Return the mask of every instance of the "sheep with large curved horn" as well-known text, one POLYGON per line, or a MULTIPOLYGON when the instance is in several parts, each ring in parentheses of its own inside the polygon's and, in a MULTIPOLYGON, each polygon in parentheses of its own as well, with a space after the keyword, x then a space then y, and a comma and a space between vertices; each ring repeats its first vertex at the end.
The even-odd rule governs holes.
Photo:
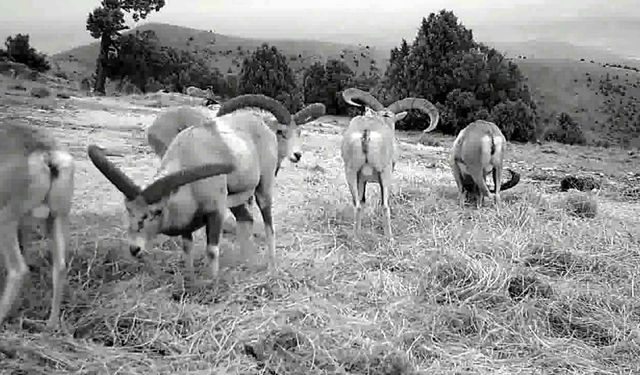
POLYGON ((388 106, 387 109, 392 112, 396 114, 413 109, 418 110, 430 116, 430 125, 422 132, 425 133, 433 131, 436 127, 439 121, 439 112, 435 105, 434 105, 429 101, 425 99, 419 98, 406 98, 397 101, 388 106))
MULTIPOLYGON (((252 247, 250 243, 253 219, 250 208, 254 196, 263 216, 267 241, 267 261, 270 269, 275 269, 275 235, 271 210, 275 174, 282 160, 289 155, 293 162, 301 159, 299 154, 294 161, 293 143, 299 136, 299 125, 323 115, 325 111, 323 104, 312 104, 292 116, 282 104, 264 95, 247 94, 229 100, 220 107, 216 117, 209 117, 204 109, 186 107, 168 110, 158 116, 147 132, 147 139, 154 150, 162 159, 163 164, 172 165, 171 149, 182 150, 193 157, 198 153, 201 164, 221 159, 234 167, 234 171, 226 174, 224 194, 218 184, 212 182, 209 194, 192 192, 192 199, 197 201, 196 197, 225 197, 225 204, 217 209, 225 212, 229 209, 238 222, 237 235, 241 252, 247 252, 252 247), (270 112, 275 117, 278 124, 275 133, 252 108, 257 108, 270 112)), ((190 236, 183 235, 183 248, 187 256, 191 253, 192 241, 190 236)), ((176 224, 172 231, 178 235, 180 226, 176 224)), ((190 208, 184 207, 178 211, 190 213, 190 208)), ((160 193, 145 193, 154 196, 164 196, 160 193)), ((187 261, 188 268, 192 263, 190 256, 187 261)), ((153 191, 152 184, 147 190, 153 191)), ((195 227, 190 222, 187 226, 195 227)))
POLYGON ((348 104, 365 107, 364 115, 353 117, 343 135, 341 152, 344 163, 346 177, 356 211, 353 236, 357 236, 360 229, 363 206, 365 202, 365 191, 367 182, 376 182, 380 184, 384 217, 384 231, 386 236, 392 239, 389 200, 389 191, 397 155, 397 142, 395 136, 395 123, 405 117, 408 110, 418 110, 430 116, 430 126, 423 132, 430 132, 437 126, 439 119, 439 112, 433 104, 425 99, 419 98, 405 98, 385 107, 371 94, 356 88, 350 88, 343 91, 343 98, 348 104))
POLYGON ((127 177, 125 173, 107 159, 104 150, 95 145, 90 145, 87 150, 90 159, 100 172, 119 190, 123 193, 129 221, 128 236, 129 248, 132 255, 137 256, 159 233, 171 236, 180 235, 184 238, 183 248, 187 257, 186 263, 191 279, 193 275, 192 233, 204 225, 207 230, 207 253, 212 276, 217 277, 219 266, 219 243, 222 221, 226 206, 227 193, 226 186, 226 175, 231 173, 236 169, 234 155, 225 147, 218 153, 210 151, 217 144, 208 137, 210 132, 202 128, 189 128, 178 134, 172 141, 163 156, 158 174, 163 176, 142 190, 127 177), (192 198, 187 206, 184 197, 190 194, 192 198))
POLYGON ((506 190, 515 186, 520 181, 520 174, 508 169, 511 176, 509 181, 502 184, 503 158, 507 143, 506 139, 500 129, 494 123, 482 120, 477 120, 470 124, 461 131, 456 138, 451 149, 449 161, 458 189, 458 198, 460 206, 464 206, 466 195, 471 194, 475 196, 477 209, 483 205, 484 197, 494 193, 496 210, 499 211, 501 203, 500 191, 506 190), (492 176, 495 189, 488 189, 485 179, 490 172, 492 176))

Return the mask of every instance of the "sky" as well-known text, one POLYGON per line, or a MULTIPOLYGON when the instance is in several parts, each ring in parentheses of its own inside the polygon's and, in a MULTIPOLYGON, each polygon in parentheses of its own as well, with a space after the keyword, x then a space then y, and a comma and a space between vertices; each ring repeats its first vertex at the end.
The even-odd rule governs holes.
MULTIPOLYGON (((366 37, 366 42, 395 43, 402 38, 413 39, 421 18, 444 8, 452 10, 466 26, 476 30, 475 36, 483 40, 508 39, 517 37, 504 32, 512 25, 529 25, 563 19, 591 17, 637 17, 640 21, 640 7, 636 6, 637 0, 387 0, 166 0, 167 5, 158 13, 151 14, 147 20, 207 30, 211 29, 218 33, 247 37, 326 40, 351 43, 366 37)), ((30 34, 32 44, 38 49, 47 53, 53 53, 93 41, 85 28, 87 14, 99 4, 99 0, 0 0, 0 40, 18 32, 30 34)))

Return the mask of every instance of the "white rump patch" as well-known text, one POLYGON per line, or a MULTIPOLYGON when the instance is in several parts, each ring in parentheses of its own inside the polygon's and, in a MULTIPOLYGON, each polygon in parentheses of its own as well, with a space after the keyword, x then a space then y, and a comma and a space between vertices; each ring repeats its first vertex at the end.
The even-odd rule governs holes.
POLYGON ((35 218, 41 219, 45 219, 49 217, 50 213, 50 209, 47 205, 42 205, 35 208, 31 211, 32 216, 35 218))
POLYGON ((53 164, 57 166, 60 169, 68 169, 68 168, 73 166, 74 164, 74 160, 70 153, 69 153, 65 151, 56 151, 52 152, 52 160, 53 164))
POLYGON ((361 169, 361 174, 367 176, 369 176, 373 175, 373 169, 372 167, 368 165, 364 165, 361 169))
POLYGON ((375 141, 383 140, 382 139, 383 137, 381 133, 374 131, 372 132, 370 132, 369 137, 370 142, 375 141))

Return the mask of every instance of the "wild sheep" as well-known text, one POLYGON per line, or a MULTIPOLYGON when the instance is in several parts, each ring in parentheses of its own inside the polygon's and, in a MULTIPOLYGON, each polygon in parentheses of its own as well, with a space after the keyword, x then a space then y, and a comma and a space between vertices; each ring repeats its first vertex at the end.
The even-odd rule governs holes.
POLYGON ((229 207, 238 222, 238 240, 240 248, 245 252, 249 248, 253 218, 248 208, 254 196, 263 216, 267 241, 267 262, 270 270, 275 270, 275 236, 271 211, 274 176, 279 163, 277 137, 261 118, 249 112, 231 113, 245 107, 258 107, 272 112, 282 126, 279 130, 286 137, 292 138, 297 129, 288 111, 279 102, 262 95, 244 95, 230 100, 223 104, 219 111, 219 117, 207 121, 200 126, 190 126, 176 134, 170 141, 163 154, 158 174, 162 177, 143 190, 138 187, 121 171, 107 159, 101 149, 95 146, 89 148, 89 155, 96 166, 124 195, 130 224, 128 232, 130 251, 134 257, 147 248, 151 240, 160 233, 171 236, 182 236, 188 274, 193 279, 192 233, 206 224, 207 236, 207 254, 212 277, 216 280, 219 270, 219 242, 225 210, 229 207))
MULTIPOLYGON (((190 126, 200 126, 210 119, 206 110, 196 107, 183 106, 166 110, 158 116, 147 130, 147 140, 152 149, 158 156, 162 157, 168 145, 178 133, 190 126)), ((302 156, 300 145, 300 126, 325 114, 325 106, 319 103, 313 103, 302 109, 292 116, 293 123, 283 124, 276 121, 272 124, 270 119, 254 109, 261 109, 262 107, 256 108, 244 107, 238 108, 252 113, 262 118, 270 128, 276 131, 278 147, 278 162, 277 171, 279 171, 282 162, 286 157, 292 162, 298 162, 302 156)), ((224 112, 222 106, 217 113, 218 117, 229 113, 225 102, 224 112)))
MULTIPOLYGON (((201 126, 210 119, 208 111, 198 107, 191 107, 183 106, 166 110, 158 116, 147 130, 147 140, 152 149, 159 157, 163 156, 167 147, 177 134, 190 126, 201 126)), ((278 124, 277 120, 272 123, 270 117, 274 116, 269 112, 261 112, 246 108, 249 111, 262 118, 268 126, 276 131, 278 147, 278 160, 276 174, 279 170, 282 162, 287 156, 292 163, 300 160, 302 154, 300 148, 299 133, 299 126, 323 115, 326 110, 322 104, 316 103, 307 106, 292 116, 294 125, 290 124, 278 124), (261 116, 267 114, 270 116, 261 116)), ((229 211, 225 219, 225 230, 232 231, 235 225, 229 211)))
POLYGON ((215 104, 219 104, 219 102, 214 98, 214 94, 211 86, 208 86, 206 90, 203 90, 194 86, 190 86, 185 89, 185 94, 189 95, 189 96, 201 98, 206 99, 202 103, 203 106, 209 106, 215 104))
POLYGON ((416 109, 430 116, 430 125, 424 132, 430 132, 437 126, 439 119, 439 113, 436 107, 426 99, 416 98, 406 98, 395 102, 386 108, 369 93, 355 88, 351 88, 343 91, 343 98, 349 104, 358 106, 365 105, 365 115, 353 117, 343 135, 341 153, 344 163, 346 179, 351 193, 355 210, 354 236, 358 236, 361 224, 363 206, 365 202, 366 186, 367 182, 378 182, 381 190, 382 206, 384 213, 384 232, 387 237, 392 238, 390 219, 389 197, 391 181, 397 158, 397 146, 395 136, 395 123, 406 116, 407 110, 416 109))
POLYGON ((0 326, 6 318, 17 296, 24 277, 29 271, 22 254, 23 245, 20 233, 21 223, 31 217, 45 220, 47 231, 51 236, 53 294, 47 327, 53 329, 58 328, 60 316, 60 308, 66 274, 66 250, 69 237, 69 216, 74 186, 74 158, 65 150, 48 134, 41 130, 17 124, 10 123, 0 126, 0 236, 7 272, 6 284, 0 302, 0 326))
POLYGON ((511 176, 509 181, 501 185, 502 177, 504 151, 507 143, 505 138, 500 130, 494 123, 482 120, 477 120, 470 124, 461 131, 456 138, 451 149, 449 163, 458 188, 458 198, 460 206, 463 208, 467 192, 476 197, 476 204, 479 209, 484 204, 484 197, 494 193, 495 203, 498 212, 501 201, 499 192, 513 187, 518 183, 520 178, 519 174, 509 169, 511 176), (494 189, 489 191, 485 181, 487 175, 492 172, 494 189))
POLYGON ((203 90, 197 87, 193 86, 188 86, 190 87, 185 88, 185 94, 190 96, 204 98, 209 98, 213 96, 213 93, 211 88, 209 87, 208 86, 206 90, 203 90))

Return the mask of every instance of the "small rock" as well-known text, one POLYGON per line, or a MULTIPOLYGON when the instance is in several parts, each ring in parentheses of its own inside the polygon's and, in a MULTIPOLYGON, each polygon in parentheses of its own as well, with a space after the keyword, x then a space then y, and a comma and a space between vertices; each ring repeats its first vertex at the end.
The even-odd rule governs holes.
POLYGON ((42 98, 49 97, 51 94, 49 90, 47 88, 43 87, 36 87, 32 88, 30 93, 32 97, 42 98))
POLYGON ((592 177, 588 176, 579 177, 581 176, 566 176, 561 180, 560 187, 560 191, 567 191, 570 189, 575 189, 581 191, 590 191, 594 189, 600 189, 601 183, 592 177))

